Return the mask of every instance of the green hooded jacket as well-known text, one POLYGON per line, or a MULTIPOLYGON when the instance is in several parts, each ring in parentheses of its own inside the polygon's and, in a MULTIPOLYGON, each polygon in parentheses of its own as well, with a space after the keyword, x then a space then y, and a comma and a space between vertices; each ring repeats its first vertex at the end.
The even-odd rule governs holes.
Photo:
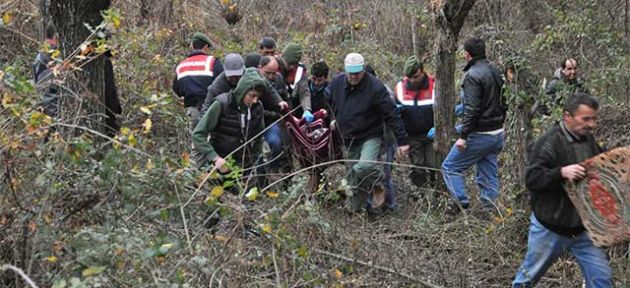
MULTIPOLYGON (((195 128, 192 135, 193 147, 203 159, 195 159, 199 167, 203 167, 209 164, 218 156, 225 157, 224 153, 219 153, 211 143, 213 141, 207 141, 208 135, 211 137, 218 137, 222 127, 217 127, 222 116, 225 118, 232 115, 223 115, 223 113, 231 113, 236 110, 238 114, 246 116, 255 110, 259 110, 262 117, 262 107, 260 101, 248 108, 243 102, 244 96, 251 90, 257 87, 266 87, 266 81, 260 76, 255 68, 247 68, 234 90, 215 97, 207 112, 203 116, 195 128), (228 109, 224 111, 227 107, 226 103, 238 103, 238 108, 235 110, 228 109), (227 98, 232 97, 232 99, 227 98)), ((262 153, 262 135, 252 142, 256 153, 262 153)), ((264 124, 262 119, 252 118, 252 121, 260 121, 260 123, 247 123, 248 127, 260 125, 264 129, 264 124)), ((249 135, 240 135, 243 141, 247 141, 256 135, 248 132, 249 135)), ((239 147, 230 147, 231 151, 239 147)), ((247 117, 240 117, 239 118, 244 119, 247 117)))

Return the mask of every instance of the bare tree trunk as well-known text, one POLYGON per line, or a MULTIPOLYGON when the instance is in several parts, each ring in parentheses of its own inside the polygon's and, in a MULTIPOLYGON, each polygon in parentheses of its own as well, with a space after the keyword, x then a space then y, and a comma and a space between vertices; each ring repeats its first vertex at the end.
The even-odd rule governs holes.
POLYGON ((436 25, 437 34, 435 39, 436 75, 437 81, 436 96, 434 107, 434 119, 436 130, 436 143, 437 151, 440 160, 444 159, 448 152, 450 147, 450 140, 453 139, 454 131, 453 127, 454 121, 454 108, 458 98, 455 88, 455 81, 454 77, 455 69, 455 56, 459 35, 468 13, 475 3, 475 0, 445 0, 433 2, 434 21, 436 25))
MULTIPOLYGON (((105 63, 103 57, 98 57, 84 66, 81 71, 77 71, 69 77, 74 81, 66 81, 67 89, 61 89, 59 107, 61 119, 69 121, 73 118, 79 118, 84 119, 77 123, 99 132, 105 132, 105 83, 104 68, 105 63)), ((94 27, 98 26, 103 20, 101 12, 109 8, 111 0, 94 0, 90 1, 74 0, 50 0, 49 12, 52 20, 60 36, 60 49, 66 57, 83 44, 92 32, 84 24, 94 27)))
POLYGON ((417 35, 416 31, 417 21, 415 13, 413 13, 411 19, 412 19, 411 24, 412 41, 413 55, 420 57, 418 47, 417 39, 417 35))

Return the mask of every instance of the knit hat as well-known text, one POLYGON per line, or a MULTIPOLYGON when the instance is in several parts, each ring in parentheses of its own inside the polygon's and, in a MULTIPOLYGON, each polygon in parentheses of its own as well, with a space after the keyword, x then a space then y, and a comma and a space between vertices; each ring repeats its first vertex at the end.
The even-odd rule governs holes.
POLYGON ((245 67, 247 68, 252 67, 257 68, 259 65, 261 58, 262 58, 260 54, 255 52, 245 55, 244 59, 245 67))
POLYGON ((411 56, 405 62, 403 71, 405 76, 410 77, 414 74, 419 70, 423 69, 423 63, 415 56, 411 56))
POLYGON ((301 45, 300 45, 296 43, 289 43, 284 49, 282 53, 282 56, 287 63, 288 65, 297 64, 301 61, 301 59, 303 51, 301 45))
POLYGON ((211 46, 211 42, 208 36, 200 32, 196 32, 192 35, 191 40, 191 42, 200 41, 201 41, 211 46))
POLYGON ((364 70, 364 59, 362 55, 357 53, 349 53, 345 58, 344 62, 345 72, 350 73, 356 73, 360 72, 364 70))
POLYGON ((234 53, 230 53, 225 56, 224 71, 226 76, 230 77, 231 76, 239 76, 243 75, 244 68, 244 63, 243 59, 240 54, 234 53))

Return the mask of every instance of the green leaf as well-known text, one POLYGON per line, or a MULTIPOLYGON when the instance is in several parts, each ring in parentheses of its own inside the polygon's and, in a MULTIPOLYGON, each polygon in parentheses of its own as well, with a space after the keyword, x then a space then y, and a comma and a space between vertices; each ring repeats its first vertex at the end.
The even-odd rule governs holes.
POLYGON ((55 280, 52 286, 52 288, 65 288, 67 285, 67 283, 65 279, 61 279, 59 280, 55 280))

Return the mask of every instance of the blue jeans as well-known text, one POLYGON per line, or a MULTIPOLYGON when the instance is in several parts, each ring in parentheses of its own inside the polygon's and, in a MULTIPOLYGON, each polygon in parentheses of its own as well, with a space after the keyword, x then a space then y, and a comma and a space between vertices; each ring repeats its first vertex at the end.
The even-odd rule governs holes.
MULTIPOLYGON (((283 151, 281 132, 280 127, 278 123, 274 123, 263 135, 265 141, 269 146, 271 150, 271 155, 270 159, 274 159, 283 151)), ((276 160, 270 164, 270 166, 280 161, 276 160)))
POLYGON ((606 255, 601 249, 593 245, 586 231, 574 238, 568 238, 555 233, 542 225, 533 214, 530 217, 531 224, 529 230, 527 251, 523 262, 518 270, 513 283, 513 287, 533 287, 535 283, 539 280, 556 259, 566 251, 570 251, 577 260, 583 273, 587 288, 613 287, 612 276, 606 255))
POLYGON ((468 136, 466 149, 462 151, 453 146, 442 165, 443 177, 449 191, 463 206, 469 205, 469 197, 467 196, 465 184, 465 173, 467 169, 476 164, 476 182, 481 192, 481 199, 484 207, 491 207, 498 197, 499 191, 499 182, 497 172, 497 157, 504 145, 504 134, 493 135, 473 133, 468 136))

